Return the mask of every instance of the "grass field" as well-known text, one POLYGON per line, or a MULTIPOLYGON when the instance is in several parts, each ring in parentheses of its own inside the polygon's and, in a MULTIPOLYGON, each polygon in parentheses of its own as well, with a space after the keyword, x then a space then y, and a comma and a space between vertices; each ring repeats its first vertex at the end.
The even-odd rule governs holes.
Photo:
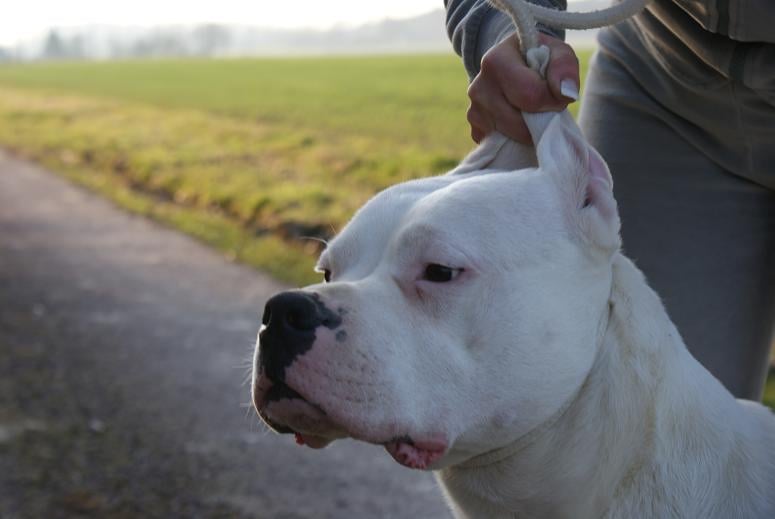
POLYGON ((177 60, 100 63, 54 63, 0 67, 0 143, 48 165, 132 208, 177 226, 226 251, 230 255, 268 271, 287 282, 304 283, 316 278, 310 269, 319 244, 304 237, 329 238, 363 202, 380 189, 400 181, 445 171, 453 166, 471 147, 465 116, 467 80, 458 57, 452 55, 228 60, 177 60))

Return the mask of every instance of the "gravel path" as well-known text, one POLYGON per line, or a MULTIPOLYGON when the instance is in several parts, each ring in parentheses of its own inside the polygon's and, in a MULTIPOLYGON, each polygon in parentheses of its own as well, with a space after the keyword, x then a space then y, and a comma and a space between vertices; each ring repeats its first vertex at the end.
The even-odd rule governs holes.
POLYGON ((235 264, 186 237, 126 213, 44 171, 0 152, 0 516, 4 519, 78 517, 121 518, 227 517, 232 518, 449 518, 431 474, 410 471, 395 464, 381 448, 345 441, 316 452, 295 446, 291 437, 268 434, 247 405, 249 398, 245 377, 262 303, 282 285, 235 264))

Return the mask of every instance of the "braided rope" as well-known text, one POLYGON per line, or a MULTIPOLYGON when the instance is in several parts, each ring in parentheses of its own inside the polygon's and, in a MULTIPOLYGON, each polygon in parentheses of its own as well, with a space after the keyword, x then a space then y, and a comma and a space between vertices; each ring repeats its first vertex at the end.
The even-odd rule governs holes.
POLYGON ((508 15, 512 20, 516 30, 522 51, 528 66, 545 78, 545 71, 549 61, 549 49, 545 46, 539 44, 536 22, 540 22, 548 26, 559 29, 590 29, 611 25, 627 19, 642 10, 651 0, 625 0, 605 9, 580 13, 566 12, 531 4, 524 0, 488 0, 491 5, 508 15))
MULTIPOLYGON (((618 23, 640 12, 652 0, 623 0, 623 1, 601 10, 577 13, 557 10, 533 4, 526 4, 536 20, 549 26, 560 29, 573 29, 580 30, 604 27, 618 23)), ((505 0, 511 2, 515 0, 505 0)))

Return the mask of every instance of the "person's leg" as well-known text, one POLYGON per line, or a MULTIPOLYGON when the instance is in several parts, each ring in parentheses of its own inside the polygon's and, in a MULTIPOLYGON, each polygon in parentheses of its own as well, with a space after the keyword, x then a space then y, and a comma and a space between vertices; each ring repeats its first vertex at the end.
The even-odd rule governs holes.
POLYGON ((726 172, 672 130, 662 107, 644 92, 615 60, 600 52, 593 60, 582 103, 581 126, 592 145, 600 151, 611 169, 621 218, 624 253, 635 261, 664 302, 692 354, 737 397, 757 400, 761 398, 775 322, 775 192, 726 172))

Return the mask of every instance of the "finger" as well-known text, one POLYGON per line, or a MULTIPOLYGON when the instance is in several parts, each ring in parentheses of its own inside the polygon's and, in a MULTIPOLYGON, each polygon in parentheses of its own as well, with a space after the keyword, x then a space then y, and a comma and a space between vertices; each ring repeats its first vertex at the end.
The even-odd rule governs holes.
POLYGON ((477 144, 478 144, 483 140, 486 135, 481 130, 477 128, 471 127, 471 131, 470 134, 473 141, 477 144))
POLYGON ((487 105, 494 96, 500 95, 498 88, 480 73, 471 83, 467 92, 471 102, 467 114, 467 118, 472 129, 472 138, 478 143, 483 137, 492 132, 495 128, 494 116, 492 111, 487 109, 487 105))
POLYGON ((505 98, 500 98, 500 100, 493 103, 493 105, 490 109, 492 114, 495 114, 494 126, 496 130, 513 140, 523 144, 530 145, 533 143, 532 138, 521 112, 509 105, 505 98))
POLYGON ((485 113, 485 117, 489 117, 493 121, 492 125, 493 129, 520 143, 527 144, 532 144, 532 137, 524 120, 521 112, 513 107, 503 95, 500 91, 497 94, 484 98, 479 109, 485 113))
POLYGON ((578 100, 579 88, 579 61, 574 51, 571 47, 560 40, 551 36, 544 35, 541 42, 550 47, 551 58, 546 73, 547 83, 552 94, 559 102, 568 103, 578 100))
POLYGON ((475 81, 469 90, 472 102, 469 112, 469 122, 473 122, 485 135, 491 131, 496 130, 512 139, 525 144, 532 144, 532 138, 522 116, 521 112, 512 106, 496 86, 485 82, 479 82, 475 81))
POLYGON ((471 136, 474 141, 478 143, 487 135, 495 129, 494 121, 488 112, 478 103, 472 102, 472 103, 467 112, 467 119, 471 127, 471 136))
POLYGON ((482 62, 482 75, 494 78, 494 82, 499 86, 504 96, 514 108, 529 112, 540 112, 550 110, 558 110, 563 108, 567 102, 560 102, 549 89, 548 84, 539 74, 528 67, 523 62, 510 60, 511 56, 504 52, 495 52, 486 54, 482 62))

